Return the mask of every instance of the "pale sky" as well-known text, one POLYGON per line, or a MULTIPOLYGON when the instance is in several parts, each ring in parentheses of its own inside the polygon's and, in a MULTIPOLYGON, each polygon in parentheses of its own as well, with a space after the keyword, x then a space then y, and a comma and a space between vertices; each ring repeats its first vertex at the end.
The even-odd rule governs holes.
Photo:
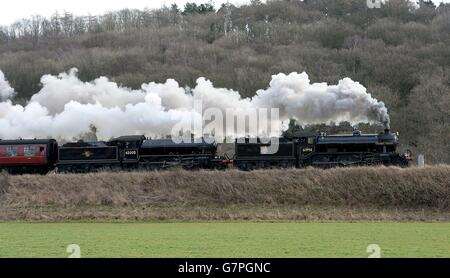
MULTIPOLYGON (((0 2, 0 25, 8 25, 22 18, 26 18, 36 14, 42 15, 48 17, 56 11, 62 12, 65 11, 71 12, 77 15, 85 15, 90 14, 95 15, 102 14, 106 12, 126 8, 136 8, 141 9, 146 8, 159 8, 165 5, 169 6, 173 3, 178 4, 181 8, 187 2, 207 3, 210 0, 5 0, 0 2)), ((250 0, 229 0, 230 3, 238 5, 250 2, 250 0)), ((228 2, 225 0, 214 0, 215 6, 219 7, 221 3, 228 2)), ((432 0, 436 3, 443 2, 450 2, 450 0, 432 0)))

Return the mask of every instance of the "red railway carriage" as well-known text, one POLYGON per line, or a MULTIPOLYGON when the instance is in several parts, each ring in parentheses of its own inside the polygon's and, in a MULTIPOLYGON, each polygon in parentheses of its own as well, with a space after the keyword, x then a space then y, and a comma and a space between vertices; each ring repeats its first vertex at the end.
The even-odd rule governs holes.
POLYGON ((58 146, 56 141, 52 139, 48 139, 46 140, 0 140, 0 170, 5 170, 11 173, 40 173, 45 174, 55 167, 55 165, 57 158, 58 146))

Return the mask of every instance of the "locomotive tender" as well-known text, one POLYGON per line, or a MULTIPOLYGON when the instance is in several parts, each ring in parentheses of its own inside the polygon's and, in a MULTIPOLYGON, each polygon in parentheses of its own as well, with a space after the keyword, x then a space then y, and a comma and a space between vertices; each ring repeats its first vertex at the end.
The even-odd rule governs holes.
POLYGON ((165 169, 177 166, 187 169, 224 169, 231 166, 243 170, 249 170, 269 168, 300 168, 309 166, 322 167, 373 165, 390 165, 406 167, 412 159, 409 154, 401 155, 397 153, 398 136, 386 129, 384 133, 376 134, 362 134, 358 131, 345 135, 329 135, 317 132, 299 132, 278 139, 278 147, 275 153, 267 152, 269 145, 258 139, 236 139, 234 160, 217 155, 217 144, 206 142, 203 138, 191 143, 176 143, 169 139, 148 139, 143 136, 125 136, 113 139, 109 141, 89 142, 80 141, 59 146, 55 140, 0 140, 0 171, 5 170, 13 174, 36 173, 44 174, 53 170, 64 173, 79 173, 108 170, 146 170, 165 169))

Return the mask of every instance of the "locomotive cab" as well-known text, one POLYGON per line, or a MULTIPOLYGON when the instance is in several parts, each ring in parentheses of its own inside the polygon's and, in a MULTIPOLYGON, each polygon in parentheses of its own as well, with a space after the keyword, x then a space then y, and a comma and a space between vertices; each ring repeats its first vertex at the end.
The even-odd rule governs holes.
POLYGON ((109 143, 110 145, 117 146, 119 150, 119 155, 122 165, 126 168, 130 168, 137 167, 140 159, 139 150, 142 144, 147 138, 143 135, 132 135, 130 136, 124 136, 112 139, 109 143))
POLYGON ((293 135, 293 136, 296 140, 298 142, 297 153, 299 158, 298 161, 299 166, 302 167, 309 158, 313 156, 313 155, 316 150, 316 144, 318 139, 320 135, 324 135, 324 133, 321 134, 317 132, 298 132, 293 135))

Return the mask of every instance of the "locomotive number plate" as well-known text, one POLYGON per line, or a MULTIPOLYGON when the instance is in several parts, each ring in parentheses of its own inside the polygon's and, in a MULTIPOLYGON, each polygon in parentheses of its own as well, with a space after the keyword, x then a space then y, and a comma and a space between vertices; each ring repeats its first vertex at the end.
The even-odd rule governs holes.
POLYGON ((131 160, 133 161, 138 159, 138 151, 136 150, 125 150, 125 152, 124 159, 127 160, 131 160))

